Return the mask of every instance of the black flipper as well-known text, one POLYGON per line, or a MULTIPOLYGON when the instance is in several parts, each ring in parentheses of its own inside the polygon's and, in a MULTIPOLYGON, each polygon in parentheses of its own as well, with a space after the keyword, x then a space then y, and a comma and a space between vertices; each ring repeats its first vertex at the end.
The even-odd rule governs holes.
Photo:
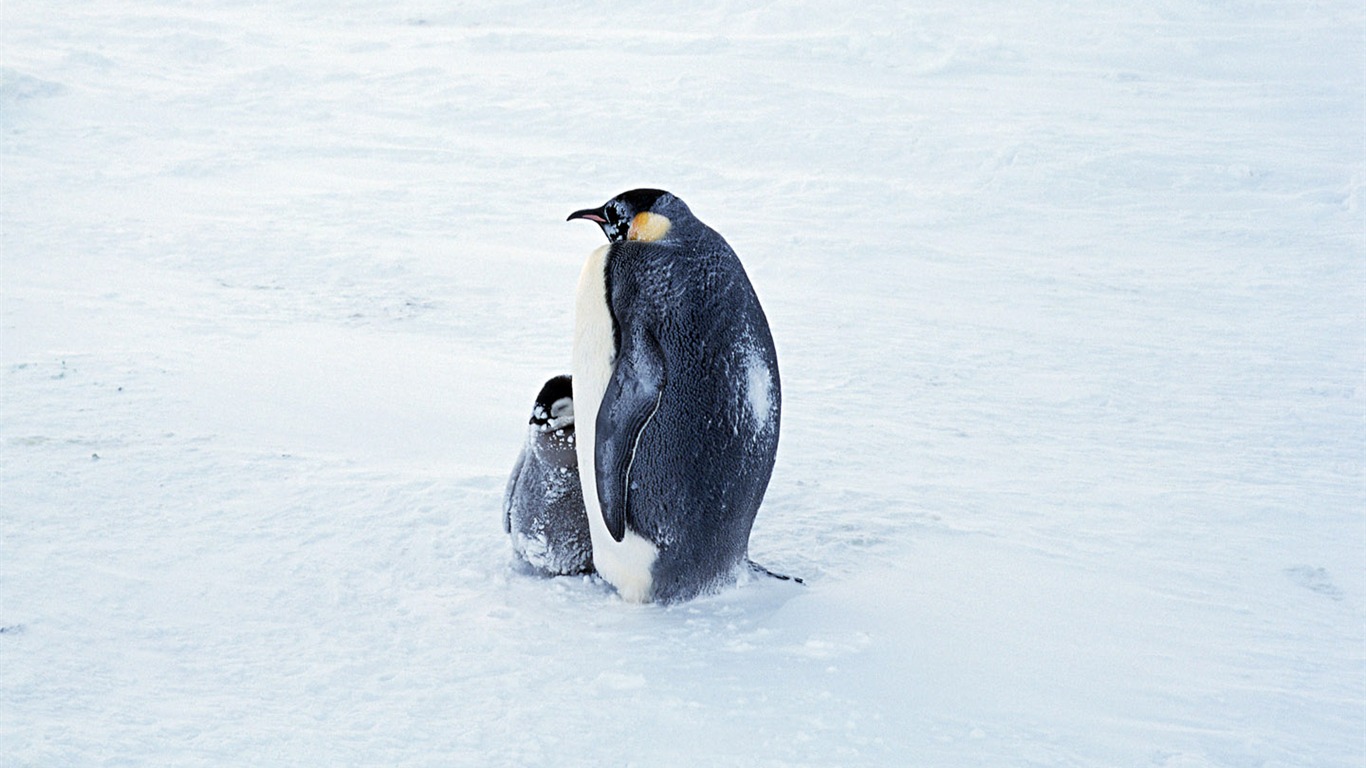
POLYGON ((517 458, 515 464, 505 488, 503 503, 503 527, 505 533, 511 533, 511 514, 514 496, 526 459, 527 448, 524 446, 517 458))
POLYGON ((629 494, 632 465, 642 433, 659 408, 664 391, 664 371, 662 354, 654 338, 644 337, 624 345, 617 357, 617 363, 596 417, 595 452, 595 471, 600 508, 608 531, 616 541, 623 541, 627 520, 632 519, 629 494))

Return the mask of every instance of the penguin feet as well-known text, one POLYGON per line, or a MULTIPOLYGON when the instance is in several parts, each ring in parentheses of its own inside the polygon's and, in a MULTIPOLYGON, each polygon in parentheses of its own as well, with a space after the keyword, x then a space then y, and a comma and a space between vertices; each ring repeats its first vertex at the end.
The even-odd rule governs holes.
POLYGON ((755 562, 747 559, 746 561, 751 572, 756 574, 765 576, 784 581, 792 581, 798 584, 806 584, 802 578, 774 572, 755 562))

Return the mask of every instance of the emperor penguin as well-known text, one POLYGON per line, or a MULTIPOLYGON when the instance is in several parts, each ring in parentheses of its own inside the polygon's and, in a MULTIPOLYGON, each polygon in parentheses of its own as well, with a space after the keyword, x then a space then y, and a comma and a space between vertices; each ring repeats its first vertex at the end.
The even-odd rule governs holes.
POLYGON ((505 490, 503 524, 517 555, 533 570, 548 576, 592 573, 592 549, 579 476, 575 442, 575 422, 571 378, 562 374, 546 382, 537 397, 531 415, 525 444, 516 462, 505 490))
POLYGON ((674 602, 709 593, 736 581, 747 568, 768 573, 748 561, 748 539, 774 465, 780 425, 781 391, 775 348, 766 317, 741 262, 722 236, 695 217, 683 200, 664 190, 637 189, 620 194, 599 207, 573 212, 567 220, 586 219, 599 225, 610 243, 593 251, 583 267, 577 288, 573 358, 573 390, 578 419, 577 452, 595 568, 627 602, 674 602))

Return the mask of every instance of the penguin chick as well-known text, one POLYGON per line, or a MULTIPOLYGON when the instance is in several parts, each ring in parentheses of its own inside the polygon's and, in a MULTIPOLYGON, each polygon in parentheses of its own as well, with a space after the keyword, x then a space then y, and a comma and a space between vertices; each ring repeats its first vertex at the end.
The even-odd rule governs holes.
POLYGON ((562 374, 547 381, 539 393, 532 411, 525 443, 509 479, 504 496, 504 530, 509 534, 516 554, 534 570, 547 575, 587 574, 593 570, 591 543, 583 500, 575 444, 575 425, 571 378, 562 374))

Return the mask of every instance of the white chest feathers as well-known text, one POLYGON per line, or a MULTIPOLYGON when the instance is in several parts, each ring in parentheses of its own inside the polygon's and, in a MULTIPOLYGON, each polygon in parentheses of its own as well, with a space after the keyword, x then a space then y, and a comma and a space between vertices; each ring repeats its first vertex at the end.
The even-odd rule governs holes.
POLYGON ((656 545, 632 531, 628 523, 622 542, 615 541, 607 529, 601 511, 596 485, 596 467, 595 458, 597 414, 612 375, 616 353, 611 316, 607 303, 605 274, 606 258, 610 246, 602 246, 590 254, 583 267, 577 289, 572 363, 578 463, 593 552, 594 567, 629 602, 644 602, 650 598, 652 583, 652 568, 658 553, 656 545))

